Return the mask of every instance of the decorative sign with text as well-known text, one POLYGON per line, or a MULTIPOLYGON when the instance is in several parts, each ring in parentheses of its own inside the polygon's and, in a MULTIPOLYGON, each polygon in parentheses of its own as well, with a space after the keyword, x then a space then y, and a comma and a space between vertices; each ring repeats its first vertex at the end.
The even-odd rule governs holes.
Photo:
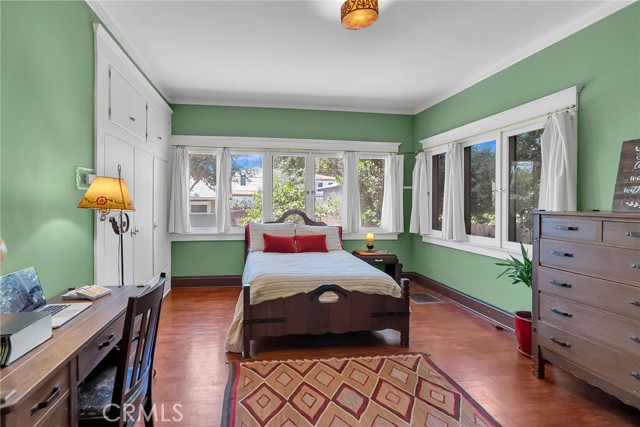
POLYGON ((640 139, 623 142, 613 201, 612 211, 617 212, 635 212, 640 213, 640 139))

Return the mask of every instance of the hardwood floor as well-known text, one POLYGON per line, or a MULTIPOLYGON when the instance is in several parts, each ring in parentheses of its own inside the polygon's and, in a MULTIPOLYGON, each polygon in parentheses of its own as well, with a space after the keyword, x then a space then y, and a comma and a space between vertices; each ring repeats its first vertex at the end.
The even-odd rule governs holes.
MULTIPOLYGON (((553 366, 547 366, 547 378, 539 380, 532 376, 530 360, 517 353, 514 334, 499 330, 485 320, 471 314, 449 302, 435 304, 411 304, 411 344, 409 349, 398 348, 399 334, 394 332, 348 334, 343 336, 293 337, 265 339, 253 344, 253 353, 258 352, 257 358, 268 359, 401 353, 405 351, 428 353, 433 361, 446 372, 505 427, 640 427, 640 410, 631 407, 553 366)), ((227 360, 241 360, 239 354, 227 354, 224 349, 225 337, 240 290, 237 286, 216 288, 185 288, 172 290, 163 303, 155 359, 156 376, 153 387, 153 399, 159 415, 155 427, 181 427, 218 426, 220 422, 223 394, 228 373, 227 360)))

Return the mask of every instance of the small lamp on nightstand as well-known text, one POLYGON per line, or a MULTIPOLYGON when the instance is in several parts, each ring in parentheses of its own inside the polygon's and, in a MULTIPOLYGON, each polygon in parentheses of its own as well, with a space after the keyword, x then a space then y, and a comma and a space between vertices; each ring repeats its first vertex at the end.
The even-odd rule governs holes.
POLYGON ((369 252, 373 252, 375 238, 374 233, 370 232, 367 232, 365 236, 365 239, 368 253, 369 252))

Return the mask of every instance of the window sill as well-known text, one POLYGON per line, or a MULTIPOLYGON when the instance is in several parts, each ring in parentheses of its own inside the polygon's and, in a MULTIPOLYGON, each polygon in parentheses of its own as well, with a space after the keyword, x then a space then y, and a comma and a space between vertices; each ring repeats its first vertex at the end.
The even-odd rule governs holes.
MULTIPOLYGON (((185 234, 171 233, 171 241, 244 241, 244 231, 240 232, 223 233, 200 231, 185 234)), ((364 232, 360 233, 345 233, 343 236, 343 240, 348 241, 355 241, 364 240, 365 236, 364 232)), ((397 240, 399 233, 380 233, 376 232, 375 235, 376 240, 397 240)))
MULTIPOLYGON (((519 250, 514 250, 485 245, 477 243, 452 241, 426 235, 422 235, 422 242, 446 247, 454 249, 503 260, 511 256, 522 261, 522 256, 519 250)), ((530 255, 531 253, 531 245, 525 245, 530 255)))

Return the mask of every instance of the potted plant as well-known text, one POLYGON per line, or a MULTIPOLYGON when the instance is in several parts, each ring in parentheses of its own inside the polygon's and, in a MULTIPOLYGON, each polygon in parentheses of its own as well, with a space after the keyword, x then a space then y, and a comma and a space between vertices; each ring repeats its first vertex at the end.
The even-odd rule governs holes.
MULTIPOLYGON (((504 276, 508 277, 514 285, 522 283, 530 289, 532 286, 532 262, 527 252, 522 243, 520 243, 523 262, 513 256, 503 261, 495 264, 506 268, 497 278, 504 276)), ((532 315, 530 311, 517 311, 514 313, 515 331, 518 342, 518 349, 520 353, 528 357, 531 357, 531 341, 532 315)))

